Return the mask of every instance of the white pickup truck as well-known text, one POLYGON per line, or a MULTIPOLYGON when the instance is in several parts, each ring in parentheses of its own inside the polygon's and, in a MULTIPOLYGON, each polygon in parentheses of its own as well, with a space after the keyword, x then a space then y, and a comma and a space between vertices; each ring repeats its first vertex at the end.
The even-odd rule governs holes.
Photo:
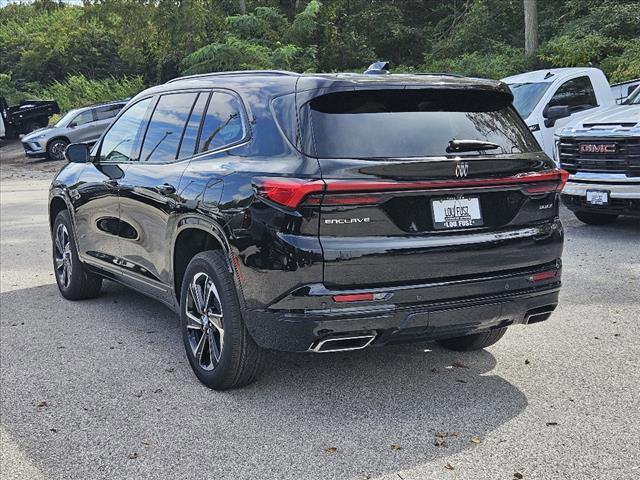
POLYGON ((622 103, 640 82, 640 79, 611 86, 602 71, 596 68, 575 67, 539 70, 503 78, 502 81, 508 84, 514 95, 514 105, 544 150, 550 157, 555 159, 554 133, 585 115, 591 115, 601 109, 610 107, 618 103, 622 103))
POLYGON ((562 194, 563 203, 582 221, 589 224, 604 224, 612 222, 620 215, 629 215, 640 216, 640 87, 621 105, 611 106, 596 113, 584 116, 557 132, 556 142, 557 146, 556 155, 562 168, 571 174, 562 194))

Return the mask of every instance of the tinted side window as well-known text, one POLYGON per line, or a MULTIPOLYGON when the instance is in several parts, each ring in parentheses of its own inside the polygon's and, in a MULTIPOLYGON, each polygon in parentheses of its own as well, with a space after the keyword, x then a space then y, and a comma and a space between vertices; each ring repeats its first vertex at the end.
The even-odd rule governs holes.
POLYGON ((169 94, 161 96, 151 118, 143 144, 140 161, 157 163, 170 162, 176 159, 179 143, 197 94, 198 93, 186 93, 169 94))
POLYGON ((178 156, 178 159, 186 158, 192 156, 194 153, 197 141, 198 134, 206 105, 210 94, 204 92, 199 94, 198 98, 193 108, 182 139, 178 156))
POLYGON ((87 110, 79 114, 72 120, 71 125, 75 124, 76 126, 80 126, 94 121, 93 114, 91 110, 87 110))
POLYGON ((105 135, 100 148, 100 161, 114 161, 119 162, 134 160, 137 152, 136 145, 139 145, 138 139, 146 123, 147 115, 147 111, 151 104, 152 98, 147 98, 135 104, 126 110, 120 118, 116 121, 105 135))
POLYGON ((571 112, 574 112, 598 106, 594 90, 590 80, 588 76, 583 76, 568 81, 560 86, 549 102, 549 106, 565 105, 570 107, 571 112))
POLYGON ((122 108, 124 106, 121 104, 110 105, 96 108, 95 113, 98 121, 107 119, 115 117, 122 108))
POLYGON ((238 100, 230 94, 219 92, 214 92, 209 103, 198 145, 198 153, 212 150, 238 142, 243 138, 242 108, 238 100))

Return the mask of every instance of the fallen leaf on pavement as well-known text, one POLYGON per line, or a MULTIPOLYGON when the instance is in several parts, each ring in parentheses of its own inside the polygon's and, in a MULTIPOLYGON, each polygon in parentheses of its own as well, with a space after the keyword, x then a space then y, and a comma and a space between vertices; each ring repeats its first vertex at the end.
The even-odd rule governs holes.
POLYGON ((467 369, 470 368, 466 365, 460 362, 456 361, 457 362, 453 362, 452 365, 457 368, 463 368, 467 369))
POLYGON ((332 454, 336 452, 337 450, 337 448, 335 447, 327 447, 326 449, 325 447, 325 452, 328 453, 332 454))
POLYGON ((454 470, 454 467, 449 463, 448 463, 443 467, 446 469, 450 470, 454 470))
POLYGON ((139 398, 142 397, 143 393, 142 391, 137 391, 139 392, 135 392, 134 395, 135 396, 139 398))
POLYGON ((396 444, 392 444, 391 447, 392 450, 400 450, 403 448, 400 445, 396 444))
POLYGON ((515 472, 514 475, 514 479, 516 479, 520 480, 524 478, 522 474, 518 472, 515 472))
POLYGON ((137 452, 133 452, 128 455, 129 460, 130 459, 136 459, 138 457, 138 453, 137 452))
POLYGON ((473 437, 471 437, 470 442, 475 444, 479 444, 481 443, 481 439, 479 437, 475 436, 473 437))
POLYGON ((36 407, 39 408, 44 408, 48 406, 47 402, 43 400, 38 402, 37 401, 36 407))
POLYGON ((547 422, 546 425, 549 426, 556 426, 559 424, 556 422, 547 422))
POLYGON ((525 359, 525 365, 529 365, 530 363, 531 362, 527 359, 525 359))

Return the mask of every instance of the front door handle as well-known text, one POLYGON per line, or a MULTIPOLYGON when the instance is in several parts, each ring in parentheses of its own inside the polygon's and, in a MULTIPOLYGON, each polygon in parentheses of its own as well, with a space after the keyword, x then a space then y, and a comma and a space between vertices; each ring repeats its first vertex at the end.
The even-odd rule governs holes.
POLYGON ((171 185, 167 183, 155 187, 159 194, 168 195, 172 194, 176 192, 176 188, 172 185, 171 185))

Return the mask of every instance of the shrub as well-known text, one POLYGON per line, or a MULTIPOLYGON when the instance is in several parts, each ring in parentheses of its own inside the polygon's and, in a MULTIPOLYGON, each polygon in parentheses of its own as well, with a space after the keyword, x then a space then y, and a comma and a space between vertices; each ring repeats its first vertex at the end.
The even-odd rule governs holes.
POLYGON ((117 78, 109 78, 101 80, 92 80, 80 75, 66 77, 68 78, 62 82, 56 81, 43 90, 39 97, 50 99, 57 101, 62 112, 65 112, 72 109, 91 104, 121 99, 133 96, 144 88, 144 82, 140 76, 117 78))
POLYGON ((539 58, 544 61, 555 67, 570 67, 590 65, 597 65, 608 56, 620 52, 620 47, 619 42, 609 37, 596 34, 591 34, 580 37, 571 35, 563 35, 552 38, 540 48, 539 58))
POLYGON ((470 52, 454 58, 437 59, 429 55, 425 55, 425 64, 422 71, 429 72, 447 72, 460 74, 469 76, 499 79, 516 73, 520 73, 527 70, 527 65, 523 50, 511 47, 507 45, 502 45, 498 48, 494 46, 493 53, 470 52))
POLYGON ((631 79, 640 78, 640 39, 632 42, 627 43, 626 47, 621 55, 607 58, 603 62, 601 66, 603 70, 607 73, 611 82, 620 82, 631 79))

